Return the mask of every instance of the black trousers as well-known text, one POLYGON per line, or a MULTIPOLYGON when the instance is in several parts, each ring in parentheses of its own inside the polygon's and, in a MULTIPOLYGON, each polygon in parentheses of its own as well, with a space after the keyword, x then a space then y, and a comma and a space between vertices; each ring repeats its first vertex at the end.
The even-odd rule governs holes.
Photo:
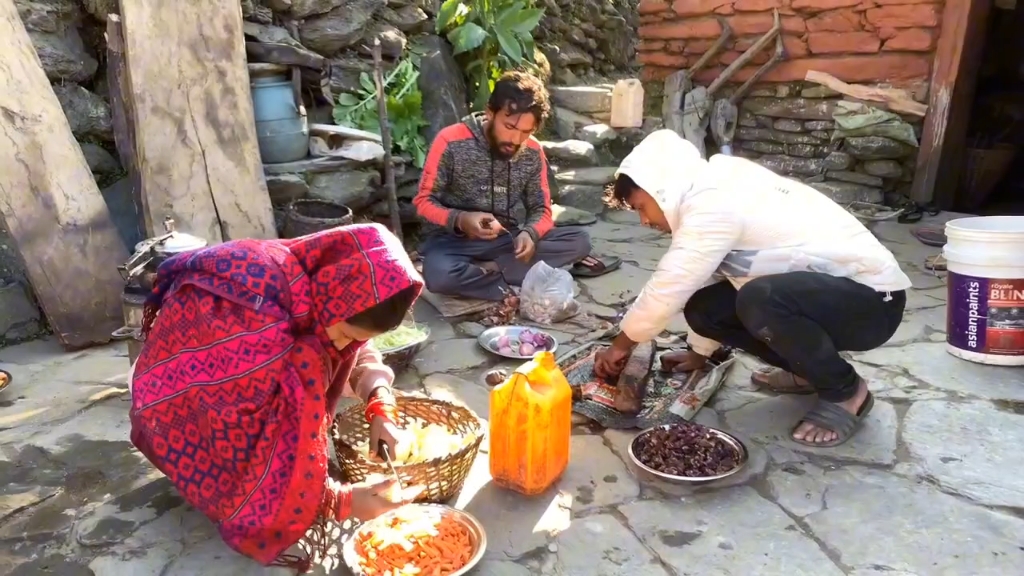
POLYGON ((808 380, 816 389, 821 399, 832 402, 849 400, 856 393, 858 377, 853 367, 839 355, 839 351, 865 351, 879 347, 890 339, 902 321, 906 300, 906 292, 878 292, 853 280, 812 272, 791 272, 753 279, 737 290, 728 282, 721 282, 698 290, 684 306, 684 315, 691 330, 700 335, 754 355, 766 363, 791 372, 808 380))

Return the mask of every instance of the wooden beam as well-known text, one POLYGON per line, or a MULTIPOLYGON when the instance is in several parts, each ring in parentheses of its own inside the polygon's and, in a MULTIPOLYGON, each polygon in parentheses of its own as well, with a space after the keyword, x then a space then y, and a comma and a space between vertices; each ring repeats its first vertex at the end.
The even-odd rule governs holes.
POLYGON ((24 264, 35 294, 57 337, 67 348, 80 348, 109 341, 111 332, 122 325, 120 294, 124 284, 116 268, 128 258, 127 251, 112 221, 108 209, 53 90, 12 0, 0 0, 0 109, 0 213, 24 264))
POLYGON ((813 82, 855 99, 883 105, 881 106, 895 112, 924 117, 929 109, 926 105, 913 100, 908 92, 904 90, 853 85, 844 82, 827 73, 810 70, 805 75, 805 81, 813 82))
POLYGON ((910 198, 922 204, 932 203, 946 210, 953 206, 963 163, 966 135, 976 84, 992 0, 947 0, 942 17, 942 27, 937 44, 929 92, 929 112, 925 119, 910 198))
POLYGON ((239 238, 276 238, 273 215, 259 153, 247 70, 240 3, 232 0, 214 0, 203 2, 154 2, 150 0, 119 0, 131 103, 135 116, 136 159, 141 178, 148 236, 162 233, 162 219, 171 215, 179 230, 201 236, 212 243, 239 238))

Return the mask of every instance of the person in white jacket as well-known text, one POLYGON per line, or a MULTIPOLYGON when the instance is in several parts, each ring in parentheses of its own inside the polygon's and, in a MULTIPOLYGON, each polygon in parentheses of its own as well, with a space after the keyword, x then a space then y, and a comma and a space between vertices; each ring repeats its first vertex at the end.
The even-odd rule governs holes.
POLYGON ((749 352, 774 368, 753 373, 754 384, 782 393, 818 393, 816 405, 793 427, 793 441, 814 446, 836 446, 851 437, 874 404, 866 383, 838 352, 871 350, 890 340, 901 322, 910 281, 893 256, 854 216, 815 189, 778 175, 752 161, 718 154, 704 161, 694 146, 671 130, 660 130, 649 135, 626 157, 616 174, 615 198, 638 212, 643 224, 673 235, 670 247, 620 324, 621 331, 610 346, 598 352, 595 369, 601 378, 617 377, 636 344, 656 338, 681 309, 687 321, 689 350, 665 356, 662 366, 684 371, 697 369, 722 345, 749 352))

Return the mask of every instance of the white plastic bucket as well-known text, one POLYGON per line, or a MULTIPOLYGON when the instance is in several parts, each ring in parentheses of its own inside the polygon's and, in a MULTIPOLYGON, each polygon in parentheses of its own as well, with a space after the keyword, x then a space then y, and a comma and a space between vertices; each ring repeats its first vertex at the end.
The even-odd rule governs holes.
POLYGON ((1024 216, 987 216, 956 219, 948 222, 945 229, 947 242, 943 250, 949 272, 947 282, 947 349, 949 353, 963 359, 984 364, 1011 366, 1024 366, 1024 216))

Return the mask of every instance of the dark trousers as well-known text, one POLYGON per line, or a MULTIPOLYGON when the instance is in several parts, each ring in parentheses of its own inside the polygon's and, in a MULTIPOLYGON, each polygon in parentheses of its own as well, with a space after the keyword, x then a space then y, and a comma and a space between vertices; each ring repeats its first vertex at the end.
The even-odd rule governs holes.
POLYGON ((839 351, 865 351, 879 347, 891 338, 901 322, 906 302, 906 292, 878 292, 853 280, 812 272, 791 272, 752 279, 737 291, 729 282, 721 282, 698 290, 684 307, 684 315, 690 328, 698 334, 754 355, 766 363, 805 378, 816 388, 821 399, 832 402, 842 402, 853 397, 857 390, 858 376, 852 366, 839 355, 839 351))
POLYGON ((427 289, 437 294, 496 301, 501 301, 510 286, 520 286, 526 273, 536 262, 543 261, 556 268, 578 262, 590 254, 591 246, 589 235, 584 228, 577 227, 561 227, 550 230, 537 244, 534 259, 525 263, 514 258, 514 238, 519 233, 513 230, 511 234, 503 233, 493 240, 477 240, 441 234, 428 238, 421 247, 423 274, 427 289), (482 262, 494 262, 500 272, 488 272, 480 267, 482 262))

